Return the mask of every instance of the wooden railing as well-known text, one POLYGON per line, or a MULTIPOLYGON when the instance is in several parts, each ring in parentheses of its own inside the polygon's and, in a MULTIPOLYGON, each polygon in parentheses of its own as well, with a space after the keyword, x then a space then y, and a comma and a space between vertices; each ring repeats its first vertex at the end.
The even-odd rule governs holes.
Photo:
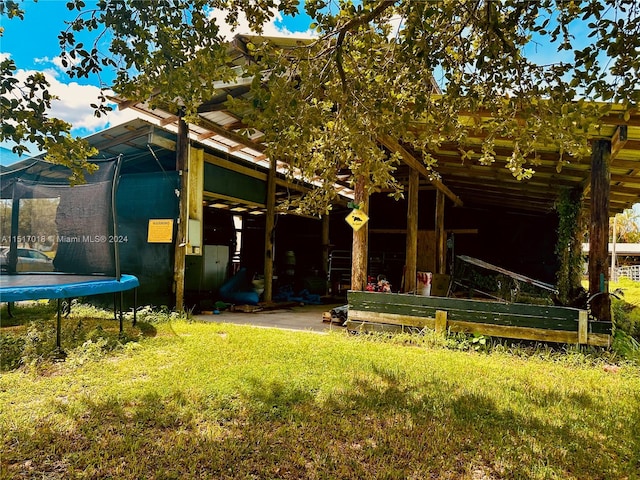
POLYGON ((612 322, 601 322, 590 319, 587 311, 573 308, 472 300, 402 294, 348 291, 348 319, 345 326, 351 331, 401 331, 428 328, 441 332, 457 332, 526 340, 575 344, 583 344, 608 347, 611 343, 612 322))

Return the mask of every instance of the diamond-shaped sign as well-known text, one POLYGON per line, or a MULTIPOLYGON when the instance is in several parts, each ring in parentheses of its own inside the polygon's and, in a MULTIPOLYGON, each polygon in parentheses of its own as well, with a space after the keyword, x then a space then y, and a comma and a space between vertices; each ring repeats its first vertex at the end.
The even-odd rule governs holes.
POLYGON ((357 209, 353 209, 347 216, 345 219, 348 224, 352 227, 354 231, 358 231, 364 224, 366 224, 369 218, 363 211, 357 209))

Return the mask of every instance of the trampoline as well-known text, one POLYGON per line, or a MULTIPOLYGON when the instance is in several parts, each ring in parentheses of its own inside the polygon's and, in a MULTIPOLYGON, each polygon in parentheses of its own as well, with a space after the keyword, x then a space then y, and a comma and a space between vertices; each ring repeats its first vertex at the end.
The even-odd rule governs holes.
POLYGON ((120 279, 99 275, 76 275, 60 273, 49 273, 45 274, 31 273, 33 274, 0 275, 0 302, 14 302, 27 300, 48 299, 64 299, 109 293, 116 293, 134 289, 139 286, 138 280, 135 276, 123 274, 120 279))
POLYGON ((73 186, 69 184, 69 171, 42 161, 38 161, 26 167, 3 173, 0 177, 2 198, 11 201, 10 247, 7 256, 6 272, 0 273, 0 301, 9 303, 9 315, 12 302, 43 299, 57 300, 57 348, 61 348, 60 335, 62 300, 106 294, 114 294, 114 316, 117 320, 119 298, 120 332, 123 332, 123 291, 134 290, 134 326, 136 321, 138 279, 134 276, 121 273, 119 255, 119 242, 115 195, 118 185, 121 157, 111 159, 96 160, 100 170, 87 178, 86 184, 73 186), (17 272, 17 250, 19 242, 32 244, 54 251, 53 264, 57 272, 17 272))
MULTIPOLYGON (((79 275, 59 273, 33 273, 29 274, 0 275, 0 302, 8 302, 8 314, 11 315, 11 303, 20 301, 44 299, 57 299, 56 345, 59 350, 61 346, 60 330, 61 322, 62 300, 85 296, 114 293, 114 316, 117 316, 118 308, 118 298, 115 294, 130 290, 134 291, 133 325, 136 325, 136 312, 137 308, 136 289, 139 285, 139 281, 135 276, 123 274, 119 278, 100 275, 79 275)), ((123 324, 122 299, 120 296, 119 307, 119 327, 121 334, 123 331, 123 324)))

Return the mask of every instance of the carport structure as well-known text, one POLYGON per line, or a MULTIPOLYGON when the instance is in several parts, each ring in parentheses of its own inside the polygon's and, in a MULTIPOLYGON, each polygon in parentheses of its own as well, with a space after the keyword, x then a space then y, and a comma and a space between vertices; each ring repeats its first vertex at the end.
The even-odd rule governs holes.
MULTIPOLYGON (((513 154, 513 141, 507 137, 496 140, 496 161, 490 165, 481 165, 478 160, 481 154, 466 155, 461 152, 479 151, 483 140, 482 132, 465 140, 465 144, 446 142, 430 153, 438 165, 429 171, 419 156, 396 138, 385 136, 378 140, 388 151, 400 153, 403 163, 394 174, 406 187, 408 202, 406 230, 406 276, 405 291, 415 290, 418 219, 418 191, 428 189, 436 190, 435 217, 435 272, 444 273, 446 268, 446 234, 444 226, 445 203, 462 206, 500 207, 514 213, 528 214, 545 213, 552 210, 561 192, 568 189, 583 194, 584 205, 590 209, 590 228, 589 287, 590 293, 607 292, 608 267, 607 256, 609 217, 640 201, 640 111, 614 104, 588 131, 592 149, 590 158, 565 158, 560 169, 562 153, 552 145, 537 145, 535 173, 530 179, 516 180, 503 164, 513 154)), ((277 211, 277 187, 284 184, 277 172, 284 172, 286 165, 267 156, 262 132, 252 129, 227 108, 227 98, 247 95, 251 79, 239 77, 234 83, 219 82, 216 94, 198 108, 198 122, 187 125, 177 113, 151 107, 146 103, 114 98, 120 108, 132 108, 162 127, 176 132, 178 140, 175 150, 178 170, 186 170, 190 142, 204 143, 218 150, 269 169, 266 179, 267 189, 265 202, 253 206, 262 208, 266 214, 265 249, 265 300, 270 300, 273 265, 272 231, 277 211)), ((354 290, 364 290, 367 277, 367 246, 368 230, 366 226, 353 234, 351 285, 354 290)), ((345 199, 353 199, 367 213, 368 201, 357 181, 352 182, 349 171, 336 179, 336 188, 345 199)), ((249 55, 246 45, 253 37, 239 35, 229 45, 237 64, 241 64, 249 55)), ((301 41, 296 39, 268 38, 282 48, 294 48, 301 41)), ((603 294, 603 305, 595 311, 598 318, 608 320, 609 298, 603 294)), ((182 224, 186 225, 190 217, 184 204, 181 211, 182 224)), ((228 202, 236 199, 218 196, 209 200, 228 202)), ((328 245, 328 233, 323 227, 323 245, 328 245)), ((176 272, 184 269, 176 254, 176 272)), ((183 189, 187 189, 188 172, 183 178, 183 189)), ((181 238, 187 234, 184 230, 177 235, 181 238)), ((305 187, 300 185, 297 190, 301 193, 305 187)))

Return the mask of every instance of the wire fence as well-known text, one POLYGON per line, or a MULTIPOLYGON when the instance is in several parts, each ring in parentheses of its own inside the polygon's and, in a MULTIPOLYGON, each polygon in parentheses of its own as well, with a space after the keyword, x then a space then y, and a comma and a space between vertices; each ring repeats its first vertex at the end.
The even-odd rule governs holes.
POLYGON ((615 282, 619 280, 622 276, 623 277, 630 279, 634 281, 640 281, 640 265, 633 265, 629 266, 623 266, 615 268, 611 279, 615 282))

